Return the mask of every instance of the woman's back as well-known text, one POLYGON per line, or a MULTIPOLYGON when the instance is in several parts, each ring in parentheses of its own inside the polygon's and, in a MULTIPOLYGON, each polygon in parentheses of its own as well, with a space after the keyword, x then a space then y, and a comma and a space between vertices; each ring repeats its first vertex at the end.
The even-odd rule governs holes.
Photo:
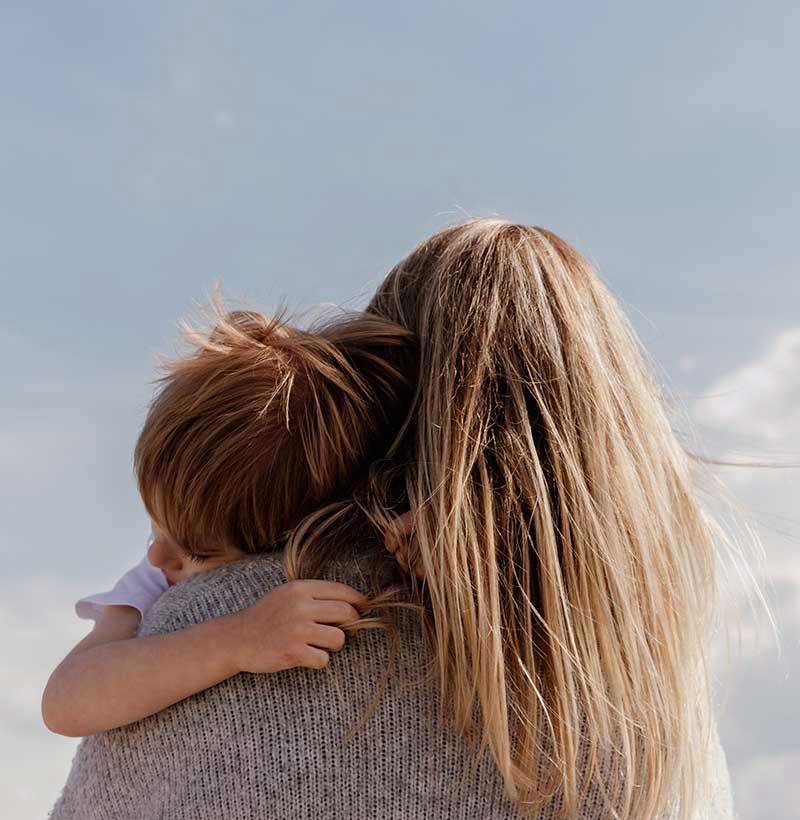
MULTIPOLYGON (((400 637, 394 670, 371 718, 347 743, 344 736, 360 722, 383 679, 389 657, 386 634, 374 628, 350 634, 342 651, 332 654, 329 666, 320 670, 296 668, 269 675, 239 674, 140 722, 81 740, 66 784, 49 820, 109 818, 248 820, 255 818, 452 818, 522 818, 511 800, 504 795, 502 781, 488 752, 471 771, 471 750, 464 738, 438 724, 439 697, 434 682, 415 687, 430 659, 426 642, 412 612, 399 611, 400 637)), ((170 632, 247 606, 271 588, 286 581, 280 553, 252 557, 196 576, 168 590, 145 617, 138 635, 170 632)), ((713 739, 715 799, 698 818, 717 820, 733 817, 728 770, 716 733, 713 739)), ((366 552, 331 563, 322 576, 365 589, 370 556, 366 552)), ((609 817, 597 789, 591 790, 578 818, 585 820, 609 817)), ((556 816, 556 804, 538 815, 543 820, 556 816)))

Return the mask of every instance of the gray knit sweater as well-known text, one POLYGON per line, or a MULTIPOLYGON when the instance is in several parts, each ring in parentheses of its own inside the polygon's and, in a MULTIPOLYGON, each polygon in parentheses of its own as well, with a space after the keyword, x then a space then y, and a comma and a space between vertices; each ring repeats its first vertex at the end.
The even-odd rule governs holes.
MULTIPOLYGON (((295 668, 272 674, 240 673, 139 722, 81 739, 67 781, 48 817, 52 820, 253 820, 281 819, 348 820, 443 818, 450 820, 519 820, 522 816, 507 797, 488 753, 471 773, 469 747, 460 736, 437 725, 438 696, 435 685, 422 688, 403 685, 404 675, 416 679, 430 655, 413 613, 401 609, 401 640, 396 670, 370 721, 346 745, 341 738, 365 712, 386 668, 388 653, 385 633, 374 629, 353 633, 324 669, 295 668)), ((145 615, 138 636, 174 631, 248 606, 273 587, 286 581, 280 555, 272 553, 244 559, 194 576, 166 591, 145 615)), ((725 754, 714 735, 715 796, 697 820, 731 820, 734 816, 725 754)), ((367 592, 366 553, 346 555, 321 575, 367 592)), ((599 820, 606 817, 598 791, 592 790, 577 820, 599 820)), ((554 817, 555 805, 539 814, 541 820, 554 817)))

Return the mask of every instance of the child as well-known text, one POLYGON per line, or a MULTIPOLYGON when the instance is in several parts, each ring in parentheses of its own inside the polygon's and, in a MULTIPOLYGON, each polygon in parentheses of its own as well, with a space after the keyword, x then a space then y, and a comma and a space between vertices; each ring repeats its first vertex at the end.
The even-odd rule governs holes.
MULTIPOLYGON (((413 392, 402 363, 405 350, 412 356, 411 333, 390 322, 365 315, 339 319, 307 332, 290 328, 279 315, 272 318, 250 311, 224 312, 215 290, 216 326, 208 338, 182 325, 197 350, 164 365, 163 387, 153 401, 134 452, 134 471, 153 528, 146 556, 107 592, 83 597, 74 606, 79 617, 96 620, 92 632, 79 642, 52 673, 42 696, 42 720, 55 733, 77 737, 101 732, 139 720, 240 672, 267 673, 296 666, 323 667, 344 642, 346 628, 370 609, 368 598, 348 585, 319 579, 295 580, 273 589, 243 610, 171 633, 135 638, 144 614, 170 585, 242 557, 277 548, 302 520, 325 502, 346 496, 365 475, 370 463, 385 454, 413 392)), ((400 558, 395 535, 387 547, 400 558)))

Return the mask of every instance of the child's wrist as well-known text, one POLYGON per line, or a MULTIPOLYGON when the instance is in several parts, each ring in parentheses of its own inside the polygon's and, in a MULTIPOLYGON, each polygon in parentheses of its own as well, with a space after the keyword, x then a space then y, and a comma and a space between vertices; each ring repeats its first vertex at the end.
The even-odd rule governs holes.
POLYGON ((209 622, 214 624, 218 630, 218 644, 225 670, 231 675, 237 674, 243 670, 241 658, 242 628, 242 621, 240 612, 235 612, 216 617, 209 622))

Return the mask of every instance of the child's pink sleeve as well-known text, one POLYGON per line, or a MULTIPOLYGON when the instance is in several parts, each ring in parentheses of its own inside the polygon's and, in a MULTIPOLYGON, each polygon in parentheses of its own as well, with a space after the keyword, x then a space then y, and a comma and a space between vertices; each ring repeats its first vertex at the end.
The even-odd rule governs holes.
POLYGON ((143 617, 147 610, 169 586, 165 574, 150 563, 146 555, 140 563, 126 572, 109 591, 98 593, 82 598, 75 603, 75 611, 79 618, 96 620, 103 605, 123 604, 135 607, 143 617))

